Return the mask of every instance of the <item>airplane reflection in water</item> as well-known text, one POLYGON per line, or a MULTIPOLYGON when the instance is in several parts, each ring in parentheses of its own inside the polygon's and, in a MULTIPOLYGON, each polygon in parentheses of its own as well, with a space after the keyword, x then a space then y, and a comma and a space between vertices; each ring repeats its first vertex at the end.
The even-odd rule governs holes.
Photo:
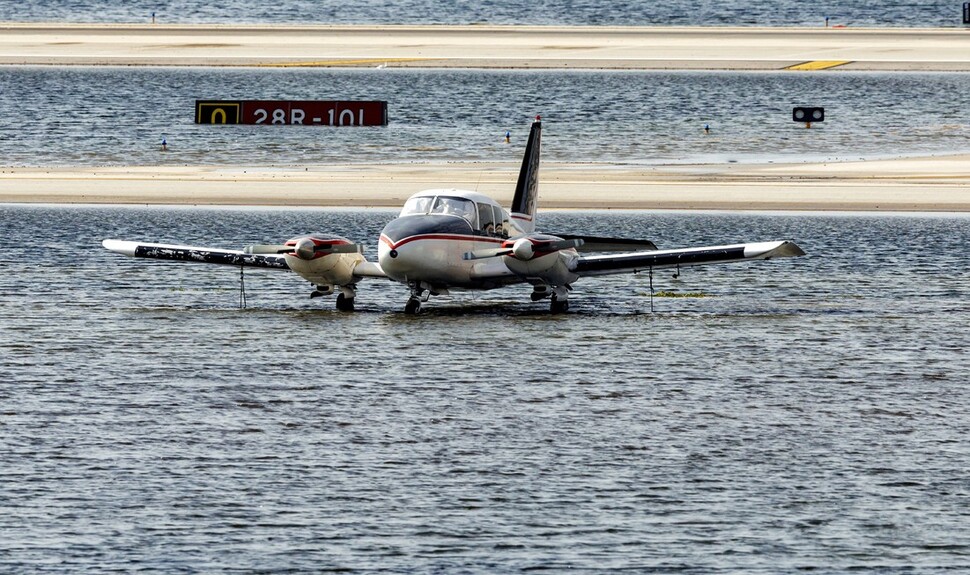
POLYGON ((403 311, 414 315, 431 296, 446 294, 452 289, 485 290, 516 284, 530 284, 532 301, 549 298, 552 313, 566 312, 571 285, 582 277, 624 273, 651 272, 656 269, 800 256, 805 254, 794 242, 787 240, 666 250, 658 250, 651 241, 540 233, 536 231, 541 124, 537 117, 531 129, 510 210, 506 210, 490 197, 476 192, 451 189, 426 190, 415 194, 406 201, 399 217, 389 222, 380 233, 377 262, 366 260, 361 247, 338 235, 316 234, 297 237, 280 244, 254 245, 237 250, 105 239, 102 246, 127 256, 239 266, 291 270, 314 286, 311 297, 335 294, 338 310, 353 311, 359 283, 368 278, 388 279, 407 286, 410 293, 403 311))

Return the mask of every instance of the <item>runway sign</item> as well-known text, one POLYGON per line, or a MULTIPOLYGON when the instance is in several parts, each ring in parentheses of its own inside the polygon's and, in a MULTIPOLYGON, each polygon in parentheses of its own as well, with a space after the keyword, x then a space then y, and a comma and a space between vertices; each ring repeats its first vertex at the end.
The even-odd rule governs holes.
POLYGON ((793 107, 792 120, 798 122, 820 122, 824 121, 824 108, 818 107, 793 107))
POLYGON ((195 124, 251 124, 345 126, 382 126, 387 124, 387 101, 291 101, 269 100, 196 100, 195 113, 195 124))

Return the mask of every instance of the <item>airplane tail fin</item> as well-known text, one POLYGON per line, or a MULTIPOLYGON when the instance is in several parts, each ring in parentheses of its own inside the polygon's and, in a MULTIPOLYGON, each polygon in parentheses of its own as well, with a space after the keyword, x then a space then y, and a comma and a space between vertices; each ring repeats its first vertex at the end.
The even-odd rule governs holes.
POLYGON ((541 125, 538 115, 532 125, 521 167, 510 211, 517 227, 525 234, 535 230, 535 215, 537 207, 538 181, 538 176, 540 160, 540 147, 541 125))

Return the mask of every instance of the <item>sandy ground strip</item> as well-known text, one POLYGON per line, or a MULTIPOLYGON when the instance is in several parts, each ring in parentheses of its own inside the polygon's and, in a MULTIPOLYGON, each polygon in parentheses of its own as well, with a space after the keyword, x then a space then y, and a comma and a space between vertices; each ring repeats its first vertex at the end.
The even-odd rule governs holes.
POLYGON ((571 27, 469 25, 386 26, 250 26, 119 24, 50 24, 0 23, 0 65, 105 65, 397 67, 673 69, 777 70, 812 62, 824 62, 823 68, 842 70, 970 71, 970 33, 960 28, 939 29, 769 28, 571 27))
MULTIPOLYGON (((970 35, 962 29, 816 29, 469 26, 256 26, 33 24, 0 23, 0 65, 346 66, 766 70, 800 67, 791 73, 826 73, 818 70, 970 70, 970 35)), ((541 205, 554 208, 812 210, 970 211, 970 156, 941 157, 817 164, 734 164, 643 166, 595 164, 544 164, 541 177, 541 205)), ((455 187, 480 191, 509 202, 518 165, 470 163, 464 164, 395 164, 293 167, 210 167, 0 168, 0 202, 343 206, 399 206, 411 194, 422 189, 455 187)))
MULTIPOLYGON (((815 164, 730 164, 646 166, 595 164, 543 164, 540 174, 540 205, 547 208, 640 209, 920 211, 970 212, 970 156, 939 157, 815 164)), ((477 190, 509 204, 519 165, 508 163, 442 163, 436 164, 390 164, 290 167, 170 167, 32 168, 0 168, 0 203, 156 204, 399 207, 409 195, 427 188, 455 188, 477 190)))

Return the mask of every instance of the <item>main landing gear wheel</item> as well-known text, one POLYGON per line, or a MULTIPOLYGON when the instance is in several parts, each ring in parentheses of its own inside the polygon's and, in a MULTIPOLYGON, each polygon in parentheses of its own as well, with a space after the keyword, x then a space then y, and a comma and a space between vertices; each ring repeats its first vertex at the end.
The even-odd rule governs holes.
POLYGON ((420 300, 416 298, 410 298, 407 302, 404 309, 405 314, 412 315, 416 314, 420 311, 421 304, 420 300))
POLYGON ((550 310, 552 314, 564 313, 568 311, 569 305, 567 299, 559 299, 554 295, 551 299, 550 310))
POLYGON ((340 311, 354 311, 354 307, 355 299, 350 297, 346 297, 345 294, 341 293, 336 296, 336 309, 340 311))

